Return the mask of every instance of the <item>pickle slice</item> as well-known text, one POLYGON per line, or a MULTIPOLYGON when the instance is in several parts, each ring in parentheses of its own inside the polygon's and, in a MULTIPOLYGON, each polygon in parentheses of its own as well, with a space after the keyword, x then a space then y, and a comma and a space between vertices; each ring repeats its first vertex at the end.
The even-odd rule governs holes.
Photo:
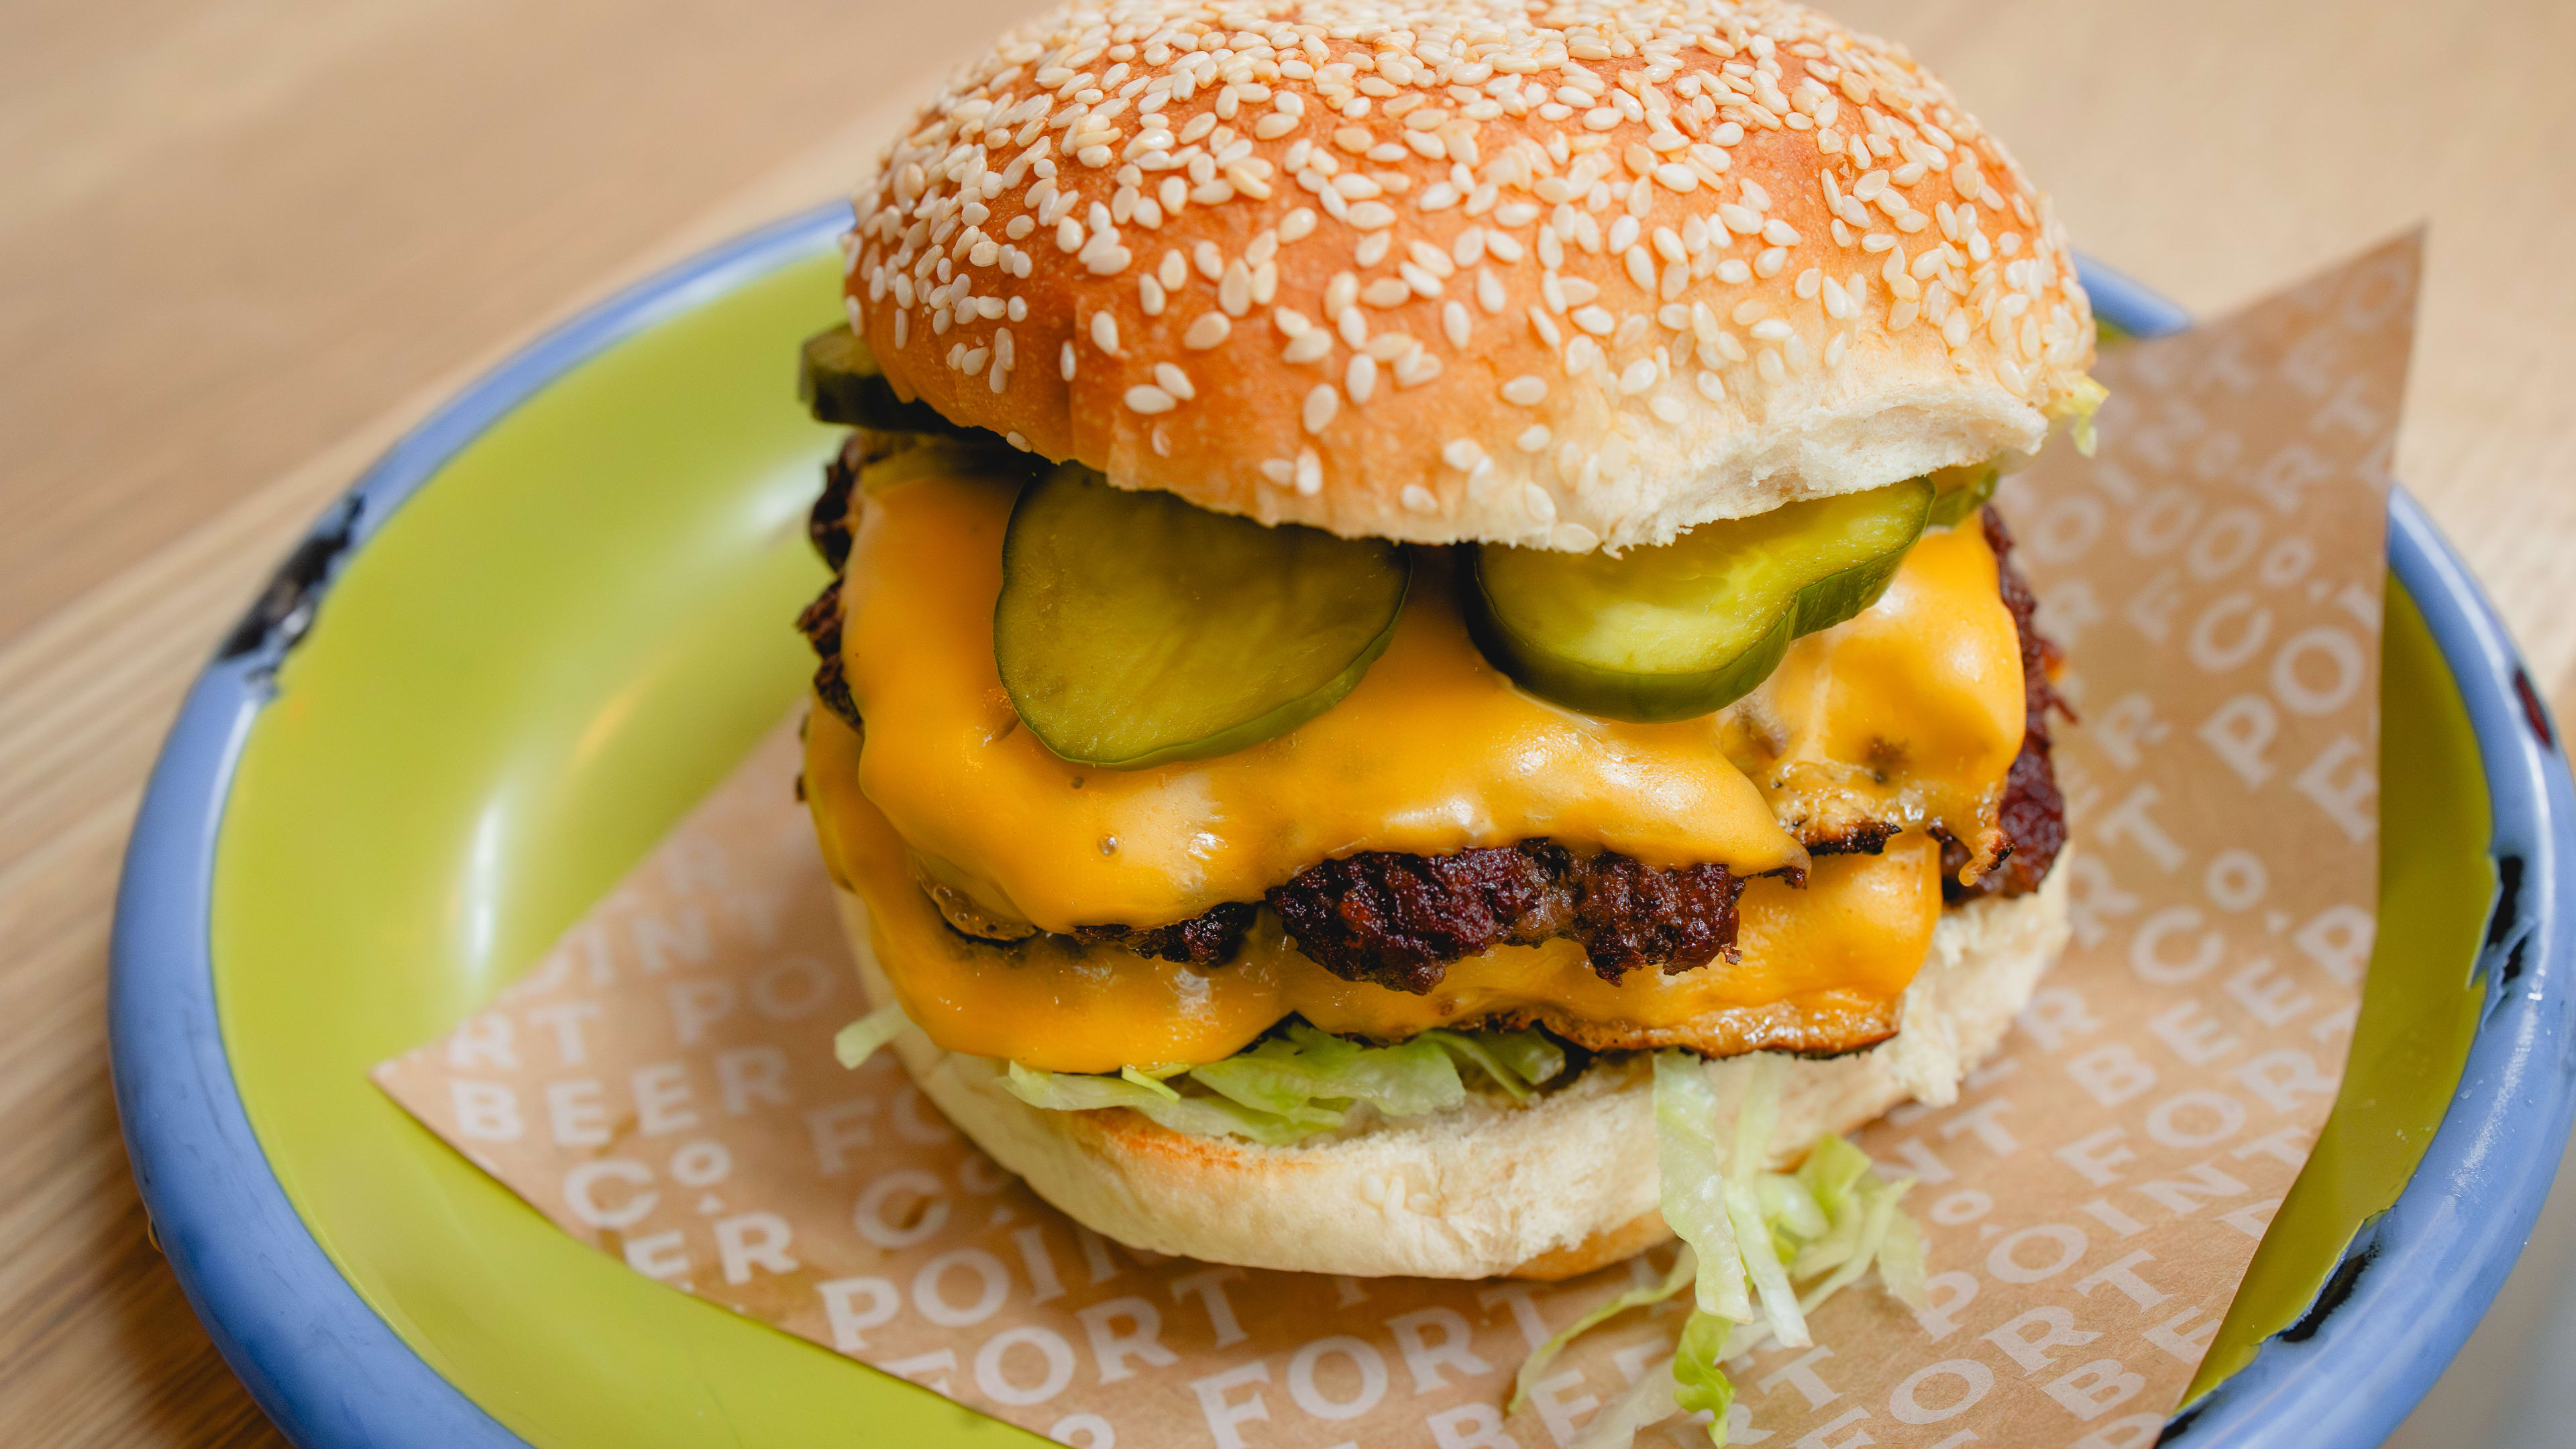
POLYGON ((1959 465, 1938 470, 1926 476, 1936 490, 1927 518, 1926 527, 1948 528, 1974 516, 1993 496, 2001 475, 2000 465, 1992 459, 1984 462, 1959 465))
POLYGON ((1477 547, 1469 603, 1477 640, 1491 662, 1533 693, 1588 714, 1637 721, 1665 721, 1710 714, 1750 692, 1777 667, 1793 639, 1851 618, 1876 600, 1923 529, 1935 488, 1918 478, 1867 492, 1792 503, 1758 516, 1700 524, 1670 545, 1632 549, 1618 557, 1492 545, 1477 547))
POLYGON ((865 340, 844 324, 807 338, 801 348, 798 393, 818 422, 892 432, 955 433, 964 432, 922 401, 905 401, 896 395, 865 340))
POLYGON ((1023 722, 1056 754, 1071 762, 1123 770, 1222 755, 1285 733, 1346 696, 1389 643, 1408 587, 1411 567, 1401 547, 1380 539, 1345 539, 1299 525, 1273 527, 1196 508, 1167 493, 1120 490, 1088 468, 1065 463, 1024 489, 1008 524, 994 634, 999 675, 1023 722))

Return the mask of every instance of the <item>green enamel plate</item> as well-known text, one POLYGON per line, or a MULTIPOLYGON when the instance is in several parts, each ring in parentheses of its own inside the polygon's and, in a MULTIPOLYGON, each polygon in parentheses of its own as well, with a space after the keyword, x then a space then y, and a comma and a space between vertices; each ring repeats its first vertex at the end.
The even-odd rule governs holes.
MULTIPOLYGON (((801 526, 837 433, 805 418, 793 394, 796 342, 839 315, 834 213, 814 213, 646 286, 516 360, 403 446, 318 533, 198 687, 145 809, 118 922, 118 1086, 147 1200, 199 1309, 261 1399, 300 1442, 601 1446, 1038 1443, 910 1385, 661 1286, 561 1234, 376 1092, 367 1068, 447 1030, 540 954, 792 705, 810 666, 791 619, 825 579, 801 526)), ((2485 996, 2471 970, 2493 889, 2480 751, 2443 650, 2400 590, 2391 592, 2385 735, 2412 768, 2388 778, 2383 933, 2348 1084, 2312 1166, 2278 1219, 2205 1373, 2223 1374, 2300 1317, 2361 1227, 2397 1198, 2450 1098, 2485 996)))

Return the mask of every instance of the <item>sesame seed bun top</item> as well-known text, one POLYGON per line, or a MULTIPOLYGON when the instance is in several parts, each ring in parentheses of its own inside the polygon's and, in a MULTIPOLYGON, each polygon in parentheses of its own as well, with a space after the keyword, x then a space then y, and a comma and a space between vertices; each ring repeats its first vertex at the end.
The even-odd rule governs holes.
POLYGON ((1410 541, 1489 540, 1576 550, 1668 541, 1681 528, 2037 446, 2092 362, 2093 322, 2047 199, 1942 86, 1901 50, 1796 6, 1688 0, 1540 5, 1507 0, 1284 0, 1233 7, 1179 0, 1065 5, 1011 31, 956 75, 855 198, 847 283, 850 314, 895 383, 952 419, 1214 509, 1410 541))

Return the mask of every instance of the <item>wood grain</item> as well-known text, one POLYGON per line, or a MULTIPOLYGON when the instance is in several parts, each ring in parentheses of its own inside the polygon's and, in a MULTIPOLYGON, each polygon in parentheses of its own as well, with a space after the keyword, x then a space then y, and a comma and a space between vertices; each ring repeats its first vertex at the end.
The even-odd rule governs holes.
MULTIPOLYGON (((905 102, 1017 7, 1006 0, 923 5, 460 0, 130 0, 125 5, 0 7, 0 440, 0 1182, 0 1419, 17 1445, 217 1446, 282 1444, 215 1356, 149 1242, 115 1131, 102 1036, 107 921, 123 839, 157 742, 195 666, 303 525, 404 425, 507 346, 623 277, 848 187, 905 102)), ((2576 8, 2525 0, 2442 14, 2396 1, 1859 0, 1834 7, 1856 24, 1907 40, 2055 192, 2079 245, 2204 312, 2227 307, 2415 224, 2431 224, 2431 265, 2399 471, 2485 578, 2564 715, 2576 711, 2576 613, 2561 598, 2576 531, 2576 173, 2555 149, 2576 126, 2576 8)), ((2478 1341, 2401 1442, 2487 1443, 2528 1367, 2519 1355, 2576 1245, 2576 1213, 2561 1201, 2478 1341)))

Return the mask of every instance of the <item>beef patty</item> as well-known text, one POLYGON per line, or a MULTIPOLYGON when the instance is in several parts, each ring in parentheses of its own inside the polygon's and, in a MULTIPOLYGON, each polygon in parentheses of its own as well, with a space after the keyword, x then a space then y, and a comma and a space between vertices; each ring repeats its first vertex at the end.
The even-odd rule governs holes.
POLYGON ((1532 944, 1563 936, 1581 942, 1594 972, 1615 985, 1628 970, 1654 964, 1674 974, 1735 953, 1736 906, 1744 881, 1719 864, 1656 869, 1614 852, 1580 856, 1554 842, 1530 839, 1509 847, 1473 848, 1442 856, 1365 852, 1309 868, 1265 896, 1304 955, 1342 978, 1425 995, 1439 983, 1448 964, 1506 943, 1532 944))

